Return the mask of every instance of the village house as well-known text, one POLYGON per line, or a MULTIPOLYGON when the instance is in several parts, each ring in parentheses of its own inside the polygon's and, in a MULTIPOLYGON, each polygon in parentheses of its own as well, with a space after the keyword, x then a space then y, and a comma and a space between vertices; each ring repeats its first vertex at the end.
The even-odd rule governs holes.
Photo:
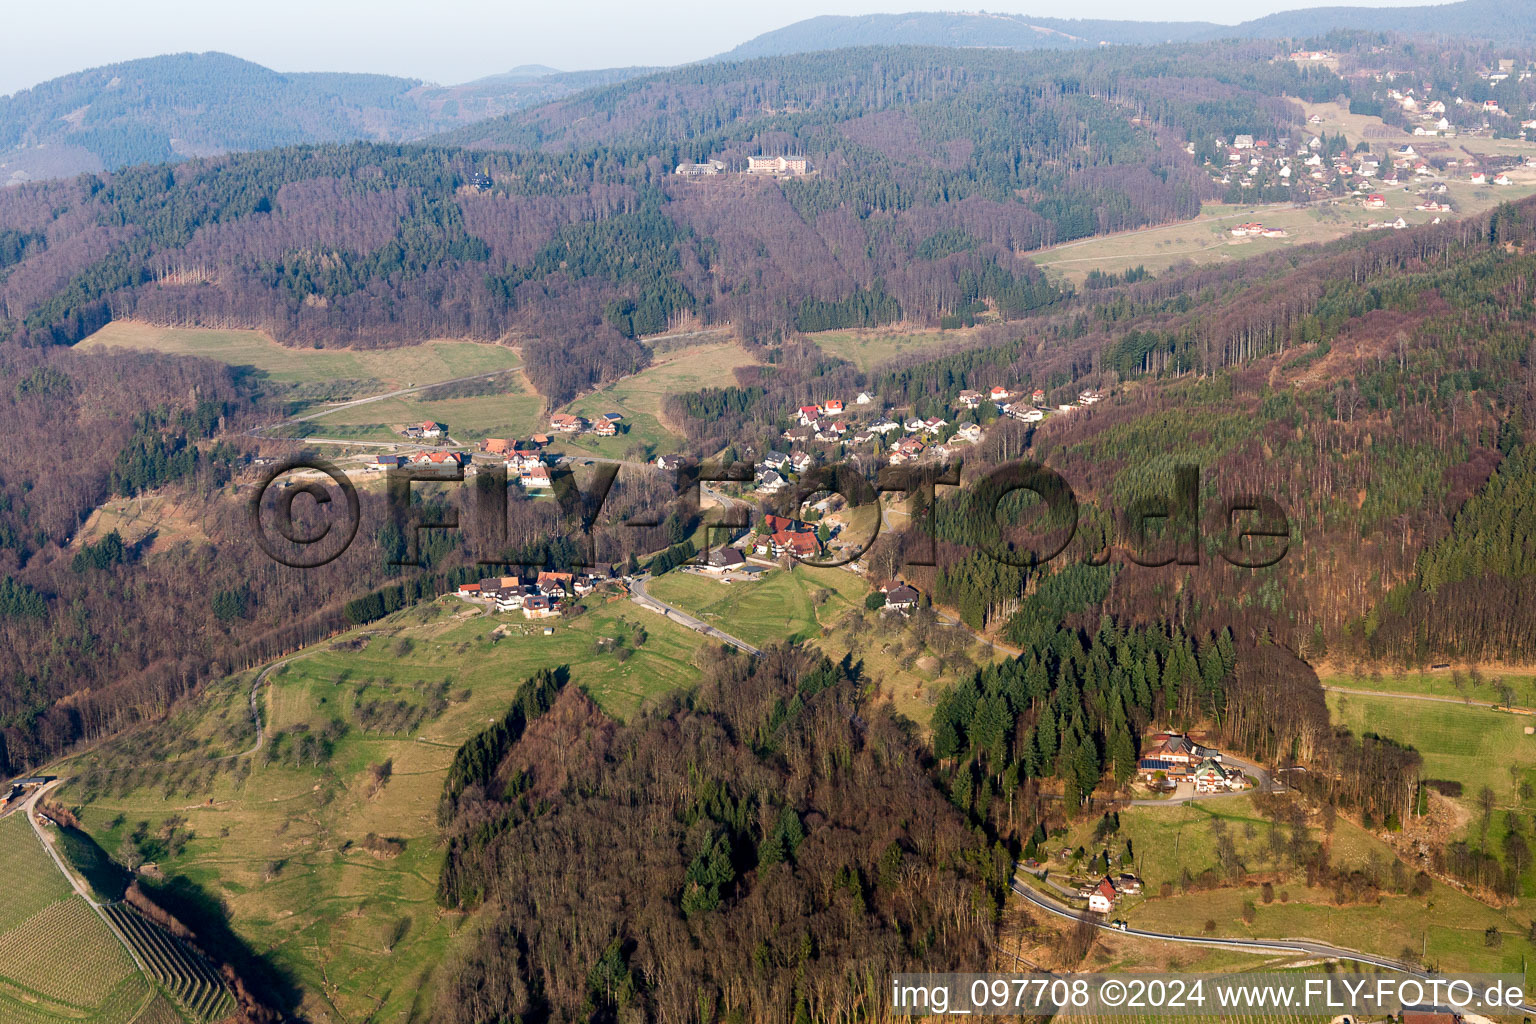
POLYGON ((1093 912, 1102 913, 1110 913, 1119 897, 1118 893, 1110 879, 1105 877, 1094 886, 1088 894, 1088 909, 1093 912))
POLYGON ((495 438, 487 438, 480 441, 479 450, 486 453, 496 455, 509 455, 515 451, 515 442, 509 439, 495 438))
POLYGON ((681 468, 683 464, 683 460, 681 456, 675 455, 659 455, 654 460, 654 464, 659 468, 665 471, 675 471, 681 468))
POLYGON ((446 425, 432 421, 424 421, 420 426, 420 436, 425 439, 437 438, 443 436, 447 431, 446 425))
POLYGON ((978 409, 983 399, 981 392, 970 390, 962 390, 958 396, 958 401, 961 406, 967 409, 978 409))
POLYGON ((815 534, 807 532, 779 532, 770 536, 772 554, 777 558, 787 554, 799 558, 813 557, 820 553, 821 545, 815 534))
POLYGON ((974 423, 967 423, 959 427, 954 439, 973 444, 979 443, 983 436, 982 428, 974 423))
POLYGON ((805 451, 795 451, 790 454, 790 467, 795 473, 802 474, 811 469, 815 463, 815 458, 805 451))
POLYGON ((889 460, 892 464, 899 464, 914 460, 921 456, 926 448, 926 443, 919 438, 913 437, 904 439, 894 446, 890 451, 889 460))
POLYGON ((788 482, 775 470, 762 470, 754 477, 754 486, 757 491, 764 494, 777 494, 787 488, 788 482))
POLYGON ((574 582, 574 574, 569 572, 541 571, 538 575, 535 585, 542 596, 557 598, 565 595, 574 582))
POLYGON ((993 386, 988 393, 988 398, 994 402, 1000 402, 1007 401, 1011 396, 1011 392, 1006 388, 999 386, 993 386))
POLYGON ((523 615, 529 619, 551 618, 559 614, 558 604, 556 600, 540 595, 529 595, 523 600, 521 608, 523 615))
POLYGON ((779 452, 770 450, 757 464, 758 469, 782 471, 789 463, 789 456, 779 452))
POLYGON ((1196 791, 1200 793, 1213 793, 1244 788, 1246 784, 1246 777, 1242 772, 1228 769, 1213 758, 1205 758, 1191 773, 1196 791))
POLYGON ((618 426, 614 421, 603 419, 596 423, 592 430, 593 435, 601 437, 610 437, 617 436, 618 432, 618 426))
POLYGON ((875 399, 873 395, 866 391, 861 391, 855 399, 855 404, 863 406, 866 406, 874 403, 875 399))
POLYGON ((868 429, 873 433, 884 435, 894 431, 903 429, 900 423, 887 419, 883 419, 870 425, 868 429))
POLYGON ((719 575, 741 568, 745 563, 745 558, 738 548, 728 546, 721 546, 710 551, 703 571, 719 575))
POLYGON ((1089 389, 1080 393, 1078 401, 1083 405, 1092 405, 1102 400, 1103 394, 1093 389, 1089 389))
POLYGON ((920 595, 916 589, 902 581, 898 580, 884 585, 880 589, 887 599, 884 607, 905 613, 917 607, 920 595))
POLYGON ((570 414, 558 413, 551 416, 550 421, 551 426, 556 432, 573 434, 582 432, 587 426, 587 421, 582 417, 570 414))
POLYGON ((838 399, 828 399, 821 405, 820 409, 822 416, 832 416, 841 415, 844 411, 844 403, 838 399))
POLYGON ((1016 406, 1009 410, 1009 415, 1018 420, 1025 422, 1040 422, 1044 417, 1044 413, 1040 408, 1016 406))
POLYGON ((1036 388, 1032 393, 1030 400, 1034 405, 1042 405, 1045 401, 1046 395, 1043 389, 1036 388))
POLYGON ((376 457, 374 462, 369 465, 370 470, 383 471, 405 465, 408 461, 407 456, 397 455, 381 455, 376 457))
POLYGON ((525 490, 546 490, 552 488, 552 478, 548 468, 540 462, 524 462, 519 469, 518 480, 521 487, 525 490))

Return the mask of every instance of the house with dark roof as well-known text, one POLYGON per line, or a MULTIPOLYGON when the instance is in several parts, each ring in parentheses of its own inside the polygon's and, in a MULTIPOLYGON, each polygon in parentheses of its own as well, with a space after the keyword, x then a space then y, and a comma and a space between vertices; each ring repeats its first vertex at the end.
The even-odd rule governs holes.
POLYGON ((704 566, 704 571, 719 574, 724 574, 739 568, 745 564, 745 557, 739 549, 731 546, 721 546, 711 550, 704 566))

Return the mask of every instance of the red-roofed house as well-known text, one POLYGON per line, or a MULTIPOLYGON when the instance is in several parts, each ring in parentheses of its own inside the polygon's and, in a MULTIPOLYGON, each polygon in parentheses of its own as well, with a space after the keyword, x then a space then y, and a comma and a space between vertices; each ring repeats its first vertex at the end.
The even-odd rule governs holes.
POLYGON ((1095 885, 1089 896, 1088 903, 1089 910, 1100 913, 1107 913, 1111 911, 1119 894, 1110 878, 1105 877, 1095 885))

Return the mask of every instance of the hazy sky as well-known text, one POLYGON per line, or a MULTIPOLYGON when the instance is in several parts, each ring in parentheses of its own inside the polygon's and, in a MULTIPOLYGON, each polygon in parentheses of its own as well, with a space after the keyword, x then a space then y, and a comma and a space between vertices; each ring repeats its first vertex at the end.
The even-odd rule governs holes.
MULTIPOLYGON (((945 0, 791 0, 756 4, 733 0, 544 0, 501 3, 479 0, 231 0, 0 0, 0 96, 73 71, 123 60, 172 52, 220 50, 284 71, 369 71, 453 84, 527 64, 544 64, 567 70, 640 64, 675 64, 710 56, 760 33, 815 15, 968 8, 945 0)), ((1043 0, 988 0, 985 10, 1046 16, 1237 22, 1281 10, 1322 5, 1323 0, 1167 0, 1155 6, 1140 0, 1079 0, 1071 5, 1043 0)), ((1363 6, 1409 6, 1435 0, 1331 0, 1363 6)))

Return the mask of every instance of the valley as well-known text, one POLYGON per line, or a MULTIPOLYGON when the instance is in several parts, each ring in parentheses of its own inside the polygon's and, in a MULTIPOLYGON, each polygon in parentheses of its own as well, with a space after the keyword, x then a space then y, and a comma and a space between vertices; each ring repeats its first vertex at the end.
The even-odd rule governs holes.
POLYGON ((767 34, 719 61, 567 74, 537 68, 452 88, 380 76, 281 74, 214 53, 111 65, 0 101, 0 178, 17 152, 82 170, 0 191, 0 780, 0 1022, 23 1024, 821 1024, 896 1020, 892 975, 979 971, 1528 973, 1536 948, 1536 598, 1536 20, 1471 0, 1437 12, 1329 12, 1334 32, 1280 40, 1281 14, 1216 37, 1198 23, 1043 22, 974 13, 835 19, 767 34), (1501 26, 1502 38, 1358 30, 1460 13, 1501 26), (986 17, 997 45, 966 45, 986 17))

